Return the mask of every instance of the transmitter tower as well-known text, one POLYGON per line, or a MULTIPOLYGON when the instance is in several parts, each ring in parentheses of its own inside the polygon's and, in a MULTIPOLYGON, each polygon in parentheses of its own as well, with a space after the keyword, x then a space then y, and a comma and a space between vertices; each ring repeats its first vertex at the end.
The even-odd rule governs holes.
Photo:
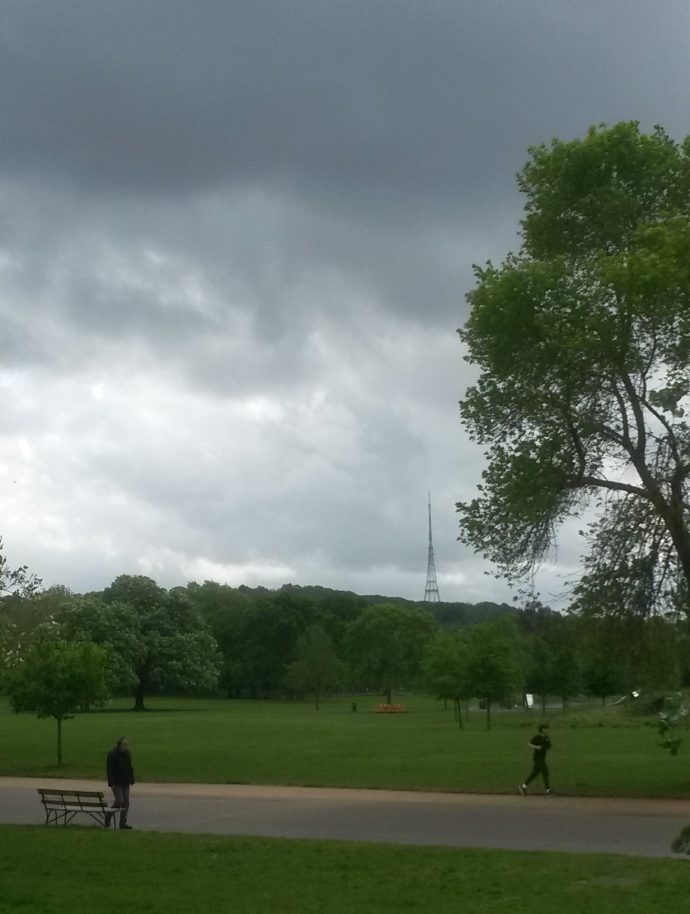
POLYGON ((430 493, 428 493, 428 557, 426 583, 424 595, 424 602, 440 602, 440 599, 436 575, 432 535, 430 493))

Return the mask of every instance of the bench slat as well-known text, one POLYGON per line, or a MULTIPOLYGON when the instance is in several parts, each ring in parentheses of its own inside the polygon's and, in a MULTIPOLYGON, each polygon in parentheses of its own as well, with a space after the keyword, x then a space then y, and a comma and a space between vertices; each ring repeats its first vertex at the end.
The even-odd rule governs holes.
POLYGON ((43 796, 53 796, 90 797, 102 797, 105 795, 100 791, 85 791, 73 790, 49 789, 37 788, 38 792, 43 796))
POLYGON ((77 813, 85 813, 105 825, 109 823, 108 815, 110 811, 105 801, 103 792, 97 791, 64 790, 53 788, 36 788, 46 813, 46 824, 62 822, 65 826, 77 813))
POLYGON ((107 808, 106 802, 96 803, 50 803, 44 804, 47 808, 56 809, 97 810, 107 808))

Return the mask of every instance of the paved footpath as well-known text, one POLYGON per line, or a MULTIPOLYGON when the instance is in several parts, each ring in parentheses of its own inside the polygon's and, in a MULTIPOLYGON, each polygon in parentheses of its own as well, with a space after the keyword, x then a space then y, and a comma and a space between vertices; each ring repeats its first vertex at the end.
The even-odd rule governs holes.
MULTIPOLYGON (((656 857, 673 856, 669 844, 690 820, 690 801, 641 800, 531 796, 508 796, 266 786, 142 783, 132 789, 130 821, 137 829, 171 832, 346 840, 444 846, 615 853, 656 857)), ((42 824, 44 816, 36 791, 37 786, 108 790, 102 783, 82 780, 20 779, 0 778, 0 823, 42 824)))

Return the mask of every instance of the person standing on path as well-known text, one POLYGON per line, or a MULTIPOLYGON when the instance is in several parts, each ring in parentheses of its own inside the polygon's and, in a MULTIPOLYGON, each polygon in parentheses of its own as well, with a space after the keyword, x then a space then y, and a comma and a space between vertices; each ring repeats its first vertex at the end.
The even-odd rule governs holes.
MULTIPOLYGON (((132 828, 127 822, 129 806, 130 786, 135 783, 134 771, 127 737, 121 737, 117 742, 115 747, 108 753, 106 763, 107 781, 115 797, 111 808, 120 810, 119 828, 128 830, 132 828)), ((106 817, 105 826, 109 827, 115 812, 109 812, 106 817)))
POLYGON ((541 775, 544 783, 545 789, 547 795, 552 793, 549 778, 549 771, 546 762, 546 754, 551 748, 551 741, 546 732, 549 726, 548 724, 543 724, 538 727, 538 734, 531 739, 529 745, 533 750, 533 767, 531 773, 519 786, 519 791, 523 796, 527 794, 527 788, 531 781, 535 779, 538 775, 541 775))

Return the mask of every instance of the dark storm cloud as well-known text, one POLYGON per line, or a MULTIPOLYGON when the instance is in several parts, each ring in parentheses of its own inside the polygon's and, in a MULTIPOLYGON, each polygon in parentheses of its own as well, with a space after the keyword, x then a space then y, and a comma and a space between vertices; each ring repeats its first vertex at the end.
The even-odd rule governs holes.
POLYGON ((342 2, 183 2, 179 0, 39 2, 6 3, 3 26, 4 139, 0 161, 5 170, 61 179, 99 191, 174 194, 193 192, 225 182, 274 186, 339 199, 346 208, 363 199, 395 220, 411 206, 445 209, 485 205, 492 197, 492 180, 501 194, 522 160, 526 143, 547 139, 560 128, 580 132, 593 120, 637 116, 649 92, 640 74, 652 58, 661 78, 668 77, 669 107, 685 106, 679 70, 685 75, 687 8, 674 2, 661 7, 620 1, 604 3, 539 2, 530 4, 385 0, 346 0, 342 2))

